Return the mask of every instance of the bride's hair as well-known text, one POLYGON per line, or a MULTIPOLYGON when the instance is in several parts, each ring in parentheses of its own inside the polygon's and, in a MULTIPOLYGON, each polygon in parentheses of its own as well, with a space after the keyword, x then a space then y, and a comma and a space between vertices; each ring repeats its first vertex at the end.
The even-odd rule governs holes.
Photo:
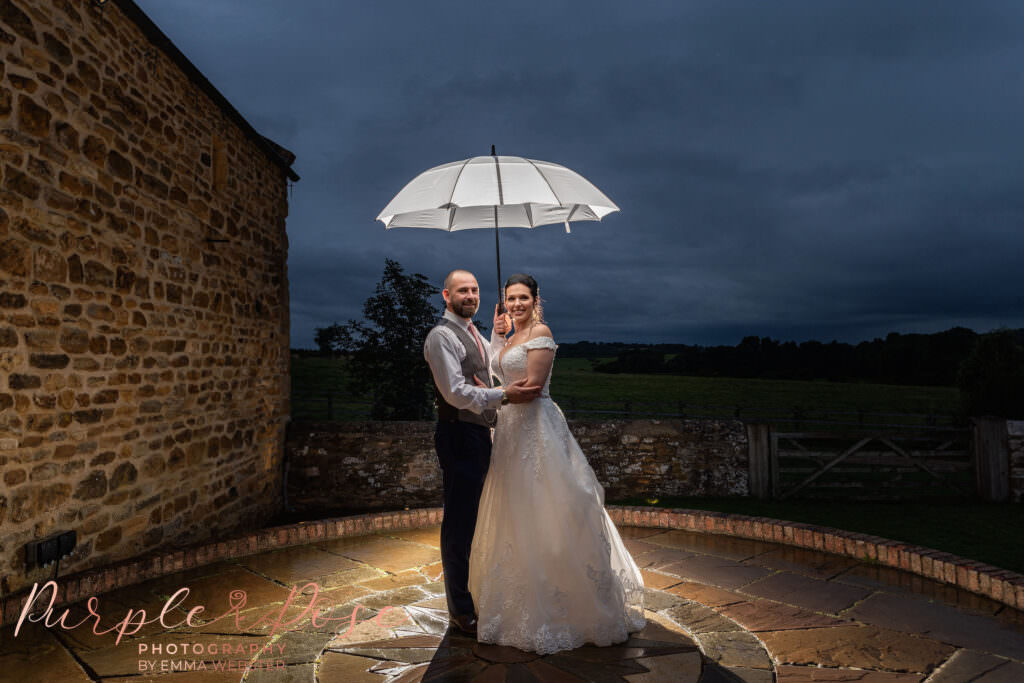
POLYGON ((533 316, 535 322, 544 322, 543 318, 542 303, 539 294, 539 288, 535 279, 530 275, 521 273, 517 273, 510 276, 506 281, 503 290, 503 295, 509 286, 517 284, 525 285, 534 299, 534 312, 533 316))

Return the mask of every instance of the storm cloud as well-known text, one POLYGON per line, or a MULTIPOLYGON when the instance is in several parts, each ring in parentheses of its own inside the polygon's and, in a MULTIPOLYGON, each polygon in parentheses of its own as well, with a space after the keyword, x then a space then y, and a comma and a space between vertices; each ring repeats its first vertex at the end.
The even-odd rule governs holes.
POLYGON ((288 223, 293 347, 311 347, 315 327, 359 317, 389 257, 438 281, 455 265, 475 271, 487 302, 496 297, 493 231, 385 230, 374 216, 404 184, 429 167, 490 151, 556 162, 578 170, 622 208, 600 223, 502 230, 502 272, 532 272, 540 283, 547 316, 559 341, 584 340, 734 344, 747 335, 856 342, 893 332, 932 332, 960 324, 982 332, 1000 325, 1024 327, 1024 299, 1019 286, 1024 240, 1024 40, 1024 6, 1017 2, 757 2, 434 2, 342 3, 333 1, 139 0, 140 6, 259 131, 294 152, 301 181, 294 186, 288 223))

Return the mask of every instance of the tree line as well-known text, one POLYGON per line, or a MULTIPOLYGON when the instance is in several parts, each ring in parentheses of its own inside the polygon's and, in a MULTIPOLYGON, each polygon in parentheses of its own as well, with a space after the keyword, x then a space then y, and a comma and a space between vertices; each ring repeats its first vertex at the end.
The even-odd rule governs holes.
MULTIPOLYGON (((1002 329, 981 335, 961 326, 933 334, 892 334, 859 344, 780 341, 767 337, 748 336, 735 346, 707 346, 676 344, 643 345, 620 343, 581 342, 560 344, 559 356, 599 358, 615 354, 615 359, 595 364, 596 372, 804 380, 823 380, 959 387, 967 415, 995 415, 1024 418, 1024 329, 1002 329)), ((432 379, 422 354, 423 340, 440 315, 439 290, 423 274, 406 274, 397 261, 386 259, 383 277, 363 308, 364 320, 316 328, 315 340, 321 355, 347 357, 350 390, 373 398, 373 419, 428 419, 433 409, 432 379)), ((482 332, 487 330, 483 320, 473 322, 482 332)))
POLYGON ((884 338, 852 344, 836 342, 823 343, 818 341, 784 342, 767 337, 747 336, 736 346, 663 345, 635 346, 620 351, 615 359, 595 366, 595 371, 609 373, 659 373, 683 375, 805 380, 862 381, 910 385, 950 386, 955 383, 959 365, 970 354, 980 335, 965 327, 955 327, 946 331, 932 334, 901 334, 893 331, 884 338))

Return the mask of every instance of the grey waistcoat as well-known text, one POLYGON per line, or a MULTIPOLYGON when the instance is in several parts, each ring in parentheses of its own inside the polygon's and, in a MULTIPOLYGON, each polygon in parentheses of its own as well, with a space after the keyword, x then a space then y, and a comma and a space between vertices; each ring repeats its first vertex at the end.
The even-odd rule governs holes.
MULTIPOLYGON (((471 378, 477 377, 489 387, 492 386, 489 369, 485 365, 479 354, 476 343, 470 333, 452 321, 442 317, 437 326, 445 326, 454 333, 466 350, 466 355, 461 365, 462 372, 467 381, 475 385, 471 378)), ((486 427, 494 426, 496 420, 496 410, 485 410, 482 415, 469 410, 457 409, 446 401, 435 385, 435 395, 437 403, 439 421, 461 421, 480 425, 486 427)))

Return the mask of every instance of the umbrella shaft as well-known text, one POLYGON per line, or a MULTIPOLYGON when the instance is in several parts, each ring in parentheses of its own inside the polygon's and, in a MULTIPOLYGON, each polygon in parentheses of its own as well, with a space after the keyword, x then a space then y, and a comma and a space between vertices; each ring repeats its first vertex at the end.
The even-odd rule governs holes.
POLYGON ((505 310, 503 299, 501 275, 500 254, 500 250, 498 230, 497 223, 495 229, 496 258, 497 262, 498 299, 499 313, 503 313, 505 310))

